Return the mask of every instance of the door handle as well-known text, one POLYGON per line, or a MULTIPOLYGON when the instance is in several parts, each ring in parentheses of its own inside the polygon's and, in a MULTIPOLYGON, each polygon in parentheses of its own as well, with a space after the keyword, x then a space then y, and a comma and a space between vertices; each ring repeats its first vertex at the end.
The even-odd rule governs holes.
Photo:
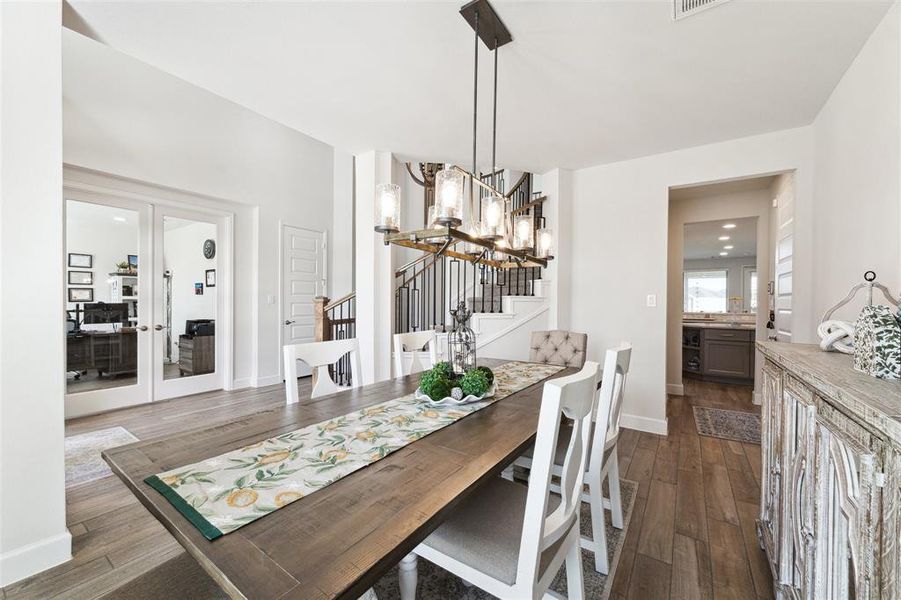
POLYGON ((137 327, 137 329, 140 331, 146 331, 148 330, 148 326, 144 325, 142 325, 137 327))
POLYGON ((159 324, 157 324, 153 327, 156 331, 160 331, 164 329, 164 326, 159 324))
POLYGON ((286 325, 290 325, 295 323, 295 321, 293 320, 286 320, 284 324, 286 325))

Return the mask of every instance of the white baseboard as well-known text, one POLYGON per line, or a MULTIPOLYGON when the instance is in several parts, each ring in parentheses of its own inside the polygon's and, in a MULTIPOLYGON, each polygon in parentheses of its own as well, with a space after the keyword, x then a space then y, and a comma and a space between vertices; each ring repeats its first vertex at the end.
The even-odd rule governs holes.
POLYGON ((667 435, 668 429, 667 419, 656 419, 623 413, 620 418, 620 425, 623 427, 660 435, 667 435))
POLYGON ((260 377, 251 380, 251 386, 256 388, 269 386, 278 384, 282 384, 284 379, 278 374, 264 377, 260 377))
POLYGON ((684 388, 683 384, 671 384, 667 383, 666 386, 666 394, 671 395, 684 396, 684 388))
POLYGON ((0 556, 0 588, 68 561, 72 558, 71 552, 72 539, 70 534, 67 530, 62 533, 5 553, 0 556))
POLYGON ((236 390, 253 387, 252 378, 248 377, 242 378, 234 379, 232 383, 232 390, 236 390))

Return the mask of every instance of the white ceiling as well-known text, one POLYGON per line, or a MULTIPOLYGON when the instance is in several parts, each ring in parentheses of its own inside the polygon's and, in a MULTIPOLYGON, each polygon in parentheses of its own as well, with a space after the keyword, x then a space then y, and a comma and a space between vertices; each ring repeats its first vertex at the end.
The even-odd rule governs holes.
MULTIPOLYGON (((494 4, 515 40, 500 50, 498 164, 513 168, 541 171, 558 166, 575 168, 809 124, 888 7, 891 0, 735 0, 674 23, 668 0, 553 3, 498 1, 494 4)), ((64 24, 155 66, 325 142, 353 152, 375 149, 389 150, 404 157, 471 163, 472 93, 472 30, 457 13, 464 1, 380 2, 103 2, 72 0, 64 24)), ((480 167, 489 166, 491 58, 482 46, 480 76, 480 167)))
POLYGON ((757 217, 688 223, 684 227, 684 239, 683 256, 684 260, 705 259, 729 259, 756 256, 756 233, 757 217), (737 225, 731 229, 724 229, 723 225, 728 223, 737 225), (730 240, 724 241, 717 240, 721 236, 729 236, 730 240), (722 257, 718 254, 723 251, 728 252, 728 256, 722 257), (724 249, 726 245, 735 246, 731 249, 724 249))

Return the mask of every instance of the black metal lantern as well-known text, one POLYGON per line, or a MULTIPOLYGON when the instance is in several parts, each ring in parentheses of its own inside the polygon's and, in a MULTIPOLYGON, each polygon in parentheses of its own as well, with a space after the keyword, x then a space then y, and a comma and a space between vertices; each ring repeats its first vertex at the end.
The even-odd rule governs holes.
POLYGON ((449 357, 455 373, 461 375, 476 367, 476 338, 474 332, 467 324, 472 314, 464 302, 460 302, 455 310, 450 311, 454 321, 454 327, 448 338, 449 357))

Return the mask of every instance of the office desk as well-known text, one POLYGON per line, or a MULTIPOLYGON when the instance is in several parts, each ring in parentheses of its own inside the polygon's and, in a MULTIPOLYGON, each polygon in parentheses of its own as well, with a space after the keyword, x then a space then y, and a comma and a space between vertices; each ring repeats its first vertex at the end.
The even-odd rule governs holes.
POLYGON ((137 370, 137 331, 132 328, 123 328, 116 332, 94 331, 82 331, 67 335, 67 371, 74 371, 83 372, 96 369, 99 375, 107 374, 111 375, 128 374, 134 374, 137 370))

